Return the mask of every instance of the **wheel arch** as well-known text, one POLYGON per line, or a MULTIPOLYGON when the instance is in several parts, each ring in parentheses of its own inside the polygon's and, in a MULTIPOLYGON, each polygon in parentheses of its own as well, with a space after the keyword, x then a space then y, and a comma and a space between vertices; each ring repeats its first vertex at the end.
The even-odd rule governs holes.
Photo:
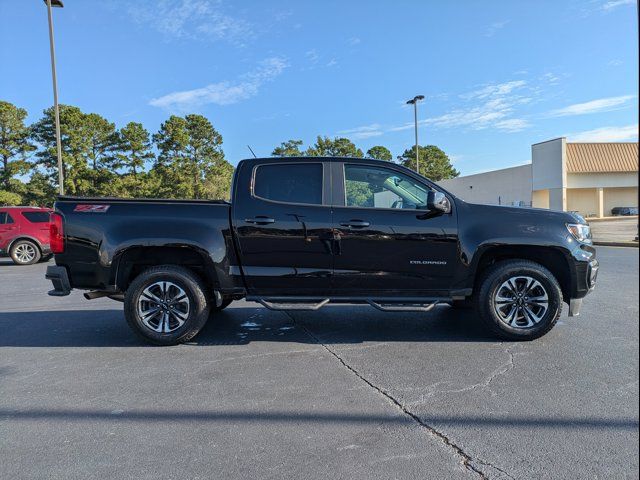
POLYGON ((29 235, 20 234, 11 240, 7 245, 6 252, 10 252, 13 245, 17 242, 22 240, 26 240, 30 241, 36 245, 39 250, 42 256, 44 252, 41 242, 36 238, 29 235))
POLYGON ((133 246, 121 251, 113 262, 114 267, 112 270, 113 282, 118 290, 126 291, 131 282, 142 272, 149 268, 164 265, 173 265, 185 267, 192 271, 202 279, 209 288, 216 289, 219 285, 219 278, 214 264, 206 251, 193 245, 179 245, 133 246))
POLYGON ((478 283, 486 269, 496 263, 507 260, 528 260, 540 264, 552 273, 560 285, 564 300, 568 301, 572 287, 573 278, 572 278, 569 260, 565 251, 561 248, 546 246, 524 245, 501 245, 489 247, 483 250, 478 257, 475 269, 474 291, 477 291, 478 283))

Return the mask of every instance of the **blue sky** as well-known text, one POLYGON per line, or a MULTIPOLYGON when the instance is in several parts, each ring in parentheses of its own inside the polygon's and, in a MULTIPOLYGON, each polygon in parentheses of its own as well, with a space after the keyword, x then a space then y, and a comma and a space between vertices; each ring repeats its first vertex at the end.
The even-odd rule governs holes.
MULTIPOLYGON (((374 145, 386 145, 395 156, 413 144, 413 112, 403 101, 419 93, 427 97, 419 107, 420 143, 439 145, 464 175, 529 162, 531 144, 562 135, 574 141, 638 141, 638 66, 636 6, 632 0, 534 1, 276 1, 182 0, 130 1, 64 0, 65 8, 54 10, 60 101, 106 116, 120 127, 133 120, 142 122, 152 133, 169 114, 194 112, 206 115, 223 136, 225 154, 232 165, 249 155, 247 144, 264 157, 282 141, 293 138, 312 143, 316 135, 347 136, 364 150, 374 145)), ((0 97, 27 109, 33 122, 52 101, 46 10, 41 0, 0 0, 0 97)))

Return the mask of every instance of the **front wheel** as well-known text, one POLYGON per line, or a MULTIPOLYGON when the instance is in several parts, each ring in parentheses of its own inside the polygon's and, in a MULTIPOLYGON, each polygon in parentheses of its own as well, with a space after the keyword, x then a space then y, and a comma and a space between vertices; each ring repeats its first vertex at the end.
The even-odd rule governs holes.
POLYGON ((500 262, 489 268, 483 277, 476 300, 477 308, 483 321, 493 333, 507 340, 533 340, 544 335, 554 327, 562 311, 562 291, 556 279, 550 271, 535 262, 520 260, 500 262))
POLYGON ((125 317, 130 327, 145 340, 156 345, 175 345, 189 341, 202 329, 209 317, 210 306, 206 293, 206 288, 201 279, 188 269, 176 266, 167 265, 150 268, 135 278, 125 293, 125 317))

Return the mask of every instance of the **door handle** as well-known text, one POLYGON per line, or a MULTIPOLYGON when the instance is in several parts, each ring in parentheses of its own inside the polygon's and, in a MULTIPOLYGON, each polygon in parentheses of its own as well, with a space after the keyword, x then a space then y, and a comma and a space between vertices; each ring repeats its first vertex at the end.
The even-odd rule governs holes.
POLYGON ((370 226, 370 223, 365 221, 352 219, 354 220, 345 221, 340 223, 340 225, 344 227, 355 228, 364 228, 370 226))
POLYGON ((245 219, 246 224, 247 223, 260 225, 264 225, 271 224, 275 223, 275 219, 264 216, 257 216, 252 219, 250 218, 245 219))

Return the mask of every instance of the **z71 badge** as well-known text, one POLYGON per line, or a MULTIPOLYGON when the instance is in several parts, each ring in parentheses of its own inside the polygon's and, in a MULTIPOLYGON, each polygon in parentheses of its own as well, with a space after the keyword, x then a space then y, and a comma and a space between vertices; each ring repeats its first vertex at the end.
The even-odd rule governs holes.
POLYGON ((110 207, 110 205, 85 204, 79 204, 74 208, 74 212, 93 213, 106 213, 110 207))

